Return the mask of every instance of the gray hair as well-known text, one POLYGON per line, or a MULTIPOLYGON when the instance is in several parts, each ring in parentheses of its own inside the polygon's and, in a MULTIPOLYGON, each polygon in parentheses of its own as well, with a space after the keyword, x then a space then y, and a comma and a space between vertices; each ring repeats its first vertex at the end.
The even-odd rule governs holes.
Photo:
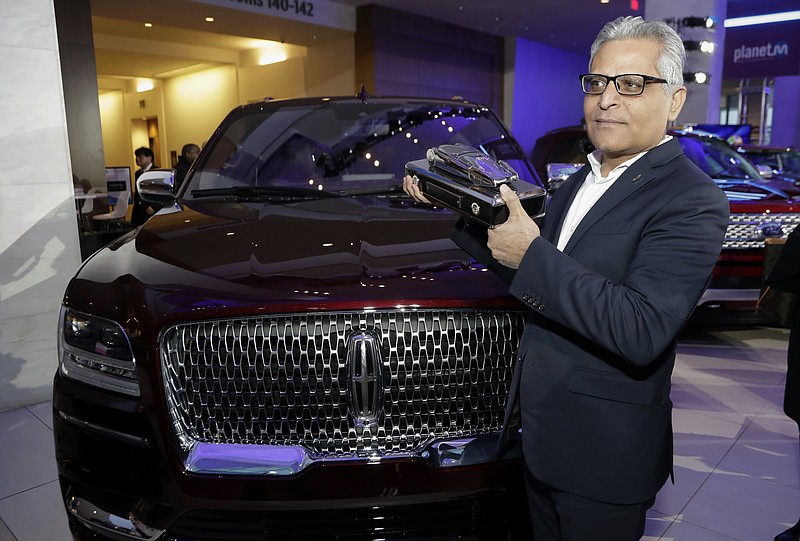
POLYGON ((657 21, 646 21, 640 17, 627 16, 618 18, 606 24, 601 30, 595 39, 591 47, 589 66, 591 66, 597 52, 602 45, 610 41, 630 39, 648 40, 657 43, 660 47, 661 51, 657 60, 656 67, 660 76, 669 82, 663 86, 668 94, 680 87, 684 84, 683 72, 686 59, 686 53, 682 39, 673 28, 663 22, 657 21))

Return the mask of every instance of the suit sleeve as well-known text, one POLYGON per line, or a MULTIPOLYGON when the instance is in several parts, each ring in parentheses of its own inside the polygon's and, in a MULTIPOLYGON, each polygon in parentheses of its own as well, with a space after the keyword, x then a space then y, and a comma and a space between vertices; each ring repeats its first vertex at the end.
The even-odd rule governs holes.
POLYGON ((800 227, 794 229, 788 237, 786 242, 778 259, 766 280, 766 283, 772 285, 778 289, 794 293, 800 293, 800 227))
MULTIPOLYGON (((511 284, 510 291, 540 315, 577 333, 630 364, 644 366, 656 359, 673 341, 705 289, 720 252, 728 222, 729 204, 723 192, 711 182, 696 182, 687 189, 672 190, 668 200, 657 208, 636 209, 637 213, 650 213, 633 244, 632 253, 626 254, 620 279, 614 280, 559 250, 544 238, 539 237, 531 244, 511 284)), ((592 245, 575 248, 605 262, 612 247, 592 245)))

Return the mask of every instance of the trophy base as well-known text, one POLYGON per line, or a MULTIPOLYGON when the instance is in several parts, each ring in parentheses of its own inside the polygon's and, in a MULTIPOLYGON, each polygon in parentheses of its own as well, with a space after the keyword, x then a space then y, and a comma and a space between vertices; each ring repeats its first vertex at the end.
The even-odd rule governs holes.
MULTIPOLYGON (((482 223, 491 229, 507 221, 509 210, 500 195, 499 186, 476 185, 466 178, 463 179, 432 169, 427 159, 408 162, 405 167, 407 174, 418 179, 418 185, 422 193, 430 200, 465 216, 482 223)), ((516 192, 526 213, 533 218, 542 216, 545 212, 546 192, 540 187, 522 180, 511 180, 503 183, 516 192)))

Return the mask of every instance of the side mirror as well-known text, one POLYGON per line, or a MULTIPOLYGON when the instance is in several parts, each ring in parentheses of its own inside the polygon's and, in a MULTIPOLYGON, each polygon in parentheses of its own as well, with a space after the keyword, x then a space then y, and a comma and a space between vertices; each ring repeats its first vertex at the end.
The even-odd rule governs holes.
POLYGON ((756 165, 756 167, 762 179, 771 179, 773 176, 773 171, 771 167, 767 165, 763 164, 756 165))
POLYGON ((173 193, 175 169, 152 169, 140 175, 136 182, 136 188, 140 196, 144 201, 161 205, 173 204, 175 197, 173 193))
POLYGON ((576 172, 586 164, 580 163, 549 163, 547 166, 547 177, 548 191, 552 193, 570 176, 576 172))

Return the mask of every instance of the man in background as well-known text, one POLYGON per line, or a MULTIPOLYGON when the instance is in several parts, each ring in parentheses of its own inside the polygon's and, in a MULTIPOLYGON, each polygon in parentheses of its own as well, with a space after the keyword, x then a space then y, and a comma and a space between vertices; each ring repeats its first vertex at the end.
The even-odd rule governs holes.
POLYGON ((173 193, 177 193, 185 178, 190 167, 199 154, 200 148, 197 144, 189 143, 182 147, 181 154, 176 163, 175 168, 176 172, 174 182, 173 193))
MULTIPOLYGON (((143 201, 139 195, 138 189, 136 189, 134 195, 131 222, 135 228, 145 223, 149 217, 156 213, 160 208, 160 206, 143 201)), ((143 173, 155 167, 154 160, 154 152, 149 148, 145 147, 141 147, 134 151, 135 157, 135 161, 139 168, 135 173, 135 180, 138 180, 143 173)))

